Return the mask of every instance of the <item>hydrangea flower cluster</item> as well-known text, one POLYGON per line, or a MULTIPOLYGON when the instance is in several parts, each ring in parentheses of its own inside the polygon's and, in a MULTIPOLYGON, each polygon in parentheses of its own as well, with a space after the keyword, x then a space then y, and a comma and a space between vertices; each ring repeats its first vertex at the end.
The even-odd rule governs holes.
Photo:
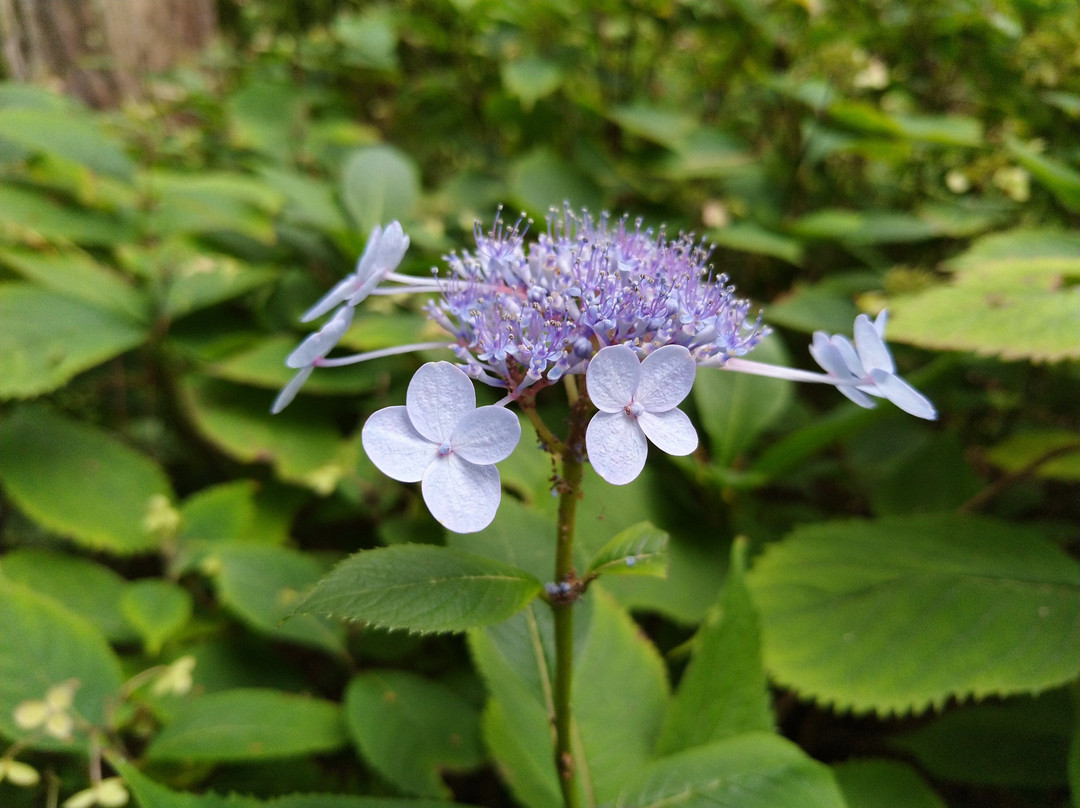
POLYGON ((397 221, 373 231, 356 269, 303 316, 305 322, 335 311, 324 326, 306 339, 285 361, 299 372, 275 400, 273 413, 287 406, 315 368, 351 364, 394 354, 438 348, 451 350, 459 363, 428 363, 419 369, 409 386, 406 405, 375 412, 362 431, 362 444, 375 465, 393 479, 420 483, 427 507, 444 526, 459 533, 481 530, 492 521, 501 495, 496 463, 510 455, 520 438, 520 423, 505 407, 569 376, 584 374, 587 395, 597 410, 585 431, 588 459, 600 476, 612 484, 626 484, 641 474, 649 442, 671 455, 694 452, 699 439, 688 417, 677 407, 691 390, 698 366, 833 385, 859 406, 874 407, 873 397, 884 397, 915 417, 937 418, 932 403, 899 377, 884 339, 885 312, 874 321, 862 314, 856 319, 854 345, 843 336, 815 333, 810 351, 825 373, 789 369, 742 359, 768 332, 724 276, 709 267, 710 247, 682 233, 674 239, 630 220, 564 209, 549 216, 546 231, 526 247, 522 219, 508 227, 497 215, 490 231, 475 227, 476 250, 447 255, 448 272, 423 279, 395 272, 410 243, 397 221), (370 294, 400 294, 404 292, 427 294, 426 314, 449 334, 449 341, 419 343, 329 359, 328 355, 350 326, 355 306, 370 294), (507 393, 496 405, 477 408, 470 379, 500 388, 507 393))

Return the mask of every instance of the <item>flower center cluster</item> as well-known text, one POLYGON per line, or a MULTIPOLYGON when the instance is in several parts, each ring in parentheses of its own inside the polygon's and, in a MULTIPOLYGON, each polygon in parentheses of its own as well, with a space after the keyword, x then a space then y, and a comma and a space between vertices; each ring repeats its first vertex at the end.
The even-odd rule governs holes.
POLYGON ((720 362, 746 353, 765 335, 759 319, 747 324, 748 301, 736 299, 727 278, 708 267, 709 249, 685 233, 670 241, 662 228, 658 233, 624 217, 613 221, 606 213, 595 218, 587 212, 576 213, 568 209, 547 218, 548 230, 526 248, 521 220, 508 228, 497 218, 490 232, 475 231, 477 250, 447 256, 451 276, 440 278, 441 298, 429 304, 428 314, 458 340, 457 356, 474 378, 519 391, 543 379, 551 383, 567 373, 581 372, 597 350, 610 345, 628 345, 643 357, 665 344, 685 346, 698 363, 708 359, 720 362))

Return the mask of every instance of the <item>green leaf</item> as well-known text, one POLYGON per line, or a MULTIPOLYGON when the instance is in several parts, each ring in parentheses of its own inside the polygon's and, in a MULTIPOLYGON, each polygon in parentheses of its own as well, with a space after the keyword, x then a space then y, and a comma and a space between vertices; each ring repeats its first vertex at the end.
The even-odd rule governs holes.
POLYGON ((395 71, 398 67, 397 47, 398 38, 391 7, 378 6, 369 8, 358 14, 346 12, 335 15, 332 30, 343 47, 340 58, 347 64, 383 71, 395 71))
POLYGON ((34 396, 57 389, 79 373, 140 345, 147 337, 146 327, 109 311, 25 283, 2 283, 0 287, 0 398, 20 398, 34 396))
POLYGON ((1042 228, 1019 228, 991 234, 978 239, 964 252, 945 263, 944 268, 958 273, 1000 263, 1015 265, 1016 261, 1010 259, 1024 259, 1035 267, 1054 266, 1074 276, 1080 273, 1080 233, 1070 230, 1046 227, 1042 228))
POLYGON ((709 231, 708 236, 711 241, 718 246, 737 251, 779 258, 797 266, 803 264, 804 250, 802 244, 797 240, 767 229, 751 222, 742 222, 709 231))
POLYGON ((738 538, 732 545, 729 573, 718 607, 710 613, 694 638, 692 657, 666 713, 656 750, 661 755, 682 751, 745 732, 773 730, 773 722, 768 689, 762 662, 759 622, 744 581, 746 541, 738 538))
POLYGON ((189 252, 185 249, 159 258, 162 262, 160 273, 168 277, 163 308, 165 313, 174 319, 237 297, 269 283, 279 276, 275 270, 250 266, 230 257, 205 253, 189 252))
POLYGON ((815 211, 789 223, 787 228, 793 235, 807 239, 834 240, 853 245, 869 245, 925 241, 940 235, 938 228, 934 223, 905 212, 881 211, 860 212, 835 208, 815 211))
POLYGON ((153 206, 146 215, 146 229, 160 237, 215 233, 226 231, 236 232, 263 244, 272 244, 275 240, 274 216, 284 204, 284 197, 256 177, 238 172, 210 171, 183 173, 158 169, 147 175, 148 190, 153 196, 153 206))
POLYGON ((71 741, 64 741, 41 735, 39 730, 19 728, 13 721, 13 713, 17 705, 25 701, 43 699, 50 687, 75 679, 74 709, 84 720, 97 727, 104 727, 108 707, 117 701, 121 684, 120 664, 102 634, 86 619, 47 597, 0 577, 0 682, 0 733, 6 738, 24 742, 35 748, 54 750, 86 748, 86 735, 77 730, 71 741))
POLYGON ((1080 173, 1070 166, 1052 158, 1047 157, 1032 149, 1013 138, 1007 138, 1006 145, 1009 151, 1016 160, 1031 173, 1034 178, 1052 192, 1067 209, 1074 212, 1080 212, 1080 173))
POLYGON ((946 808, 946 804, 933 791, 917 771, 905 764, 896 761, 880 759, 851 760, 833 766, 833 772, 843 793, 847 808, 946 808))
POLYGON ((1032 472, 1037 478, 1074 482, 1080 481, 1080 440, 1075 431, 1067 429, 1042 429, 1016 432, 986 450, 983 455, 991 464, 1008 473, 1019 473, 1038 463, 1032 472))
POLYGON ((0 572, 8 579, 51 598, 73 612, 86 618, 111 642, 128 643, 138 638, 120 610, 120 600, 128 582, 111 569, 101 564, 74 555, 27 547, 7 551, 0 559, 0 572))
POLYGON ((0 262, 34 283, 56 293, 79 300, 97 309, 106 309, 122 317, 140 323, 148 322, 150 302, 147 297, 115 272, 98 263, 87 253, 74 249, 57 251, 27 250, 14 248, 0 250, 0 262))
POLYGON ((541 584, 532 576, 512 566, 452 549, 428 545, 401 545, 359 552, 342 562, 297 605, 295 613, 326 614, 379 627, 420 632, 457 632, 502 621, 521 609, 540 592, 541 584))
POLYGON ((621 793, 616 803, 617 808, 705 808, 709 806, 737 806, 741 808, 845 808, 844 800, 829 770, 809 757, 792 743, 772 734, 746 733, 659 759, 641 769, 621 793))
POLYGON ((802 527, 781 543, 769 547, 747 578, 762 619, 765 667, 779 683, 823 704, 856 712, 904 713, 941 705, 949 699, 1034 692, 1069 681, 1080 673, 1080 565, 1044 539, 1038 529, 1025 529, 989 519, 954 514, 829 523, 802 527))
POLYGON ((0 130, 5 131, 5 137, 30 152, 51 154, 87 167, 99 173, 111 175, 129 181, 134 173, 134 164, 124 152, 118 142, 103 132, 96 119, 87 114, 75 114, 69 110, 4 106, 0 111, 0 130))
POLYGON ((292 612, 302 593, 316 582, 325 572, 325 567, 311 555, 287 548, 247 543, 222 542, 208 545, 200 563, 201 569, 215 578, 219 597, 223 605, 249 626, 272 639, 287 641, 324 650, 339 657, 345 653, 343 632, 340 627, 311 614, 297 616, 285 621, 292 612))
POLYGON ((120 599, 120 608, 124 616, 142 637, 147 654, 153 656, 159 654, 163 644, 187 624, 192 615, 193 602, 190 594, 176 583, 162 579, 146 579, 130 583, 120 599))
MULTIPOLYGON (((753 162, 754 157, 742 140, 721 131, 704 127, 696 127, 675 144, 675 151, 661 159, 658 165, 660 173, 671 180, 682 181, 691 179, 727 177, 753 162)), ((748 232, 743 234, 747 243, 754 243, 755 235, 748 232)), ((759 236, 756 243, 763 244, 768 241, 768 236, 759 236)))
POLYGON ((39 190, 15 185, 9 180, 0 185, 0 236, 25 243, 32 247, 40 246, 41 240, 67 242, 85 245, 114 245, 127 243, 135 239, 137 234, 130 221, 89 208, 70 207, 58 198, 39 190))
POLYGON ((548 715, 539 703, 529 700, 514 704, 512 719, 500 700, 490 699, 483 714, 483 734, 487 747, 491 750, 501 777, 518 802, 529 808, 564 808, 555 771, 552 754, 553 747, 550 732, 544 733, 542 728, 551 726, 548 715))
MULTIPOLYGON (((721 466, 730 466, 753 445, 757 438, 774 424, 793 399, 793 386, 791 382, 746 374, 712 370, 698 371, 693 390, 693 395, 701 423, 710 440, 712 462, 721 466)), ((787 356, 778 339, 765 340, 754 348, 752 359, 786 366, 787 356)))
POLYGON ((540 148, 517 160, 510 168, 509 191, 515 202, 535 218, 542 220, 552 206, 560 208, 567 199, 575 210, 585 206, 594 211, 600 210, 604 199, 595 184, 575 167, 545 148, 540 148))
POLYGON ((340 707, 326 700, 289 694, 274 690, 252 688, 223 691, 202 696, 178 705, 173 719, 161 731, 146 750, 147 759, 153 761, 202 761, 213 762, 258 760, 270 758, 293 757, 337 751, 347 743, 340 707))
POLYGON ((949 712, 930 723, 890 739, 889 743, 911 757, 928 774, 940 780, 988 785, 1040 788, 1064 788, 1069 772, 1076 768, 1076 758, 1070 755, 1069 745, 1076 725, 1075 715, 1076 705, 1066 688, 1046 693, 1036 698, 1016 698, 997 703, 970 705, 949 712))
POLYGON ((404 792, 424 796, 451 796, 440 776, 441 771, 463 772, 481 766, 485 757, 480 740, 479 716, 477 710, 451 689, 440 683, 403 671, 366 671, 352 678, 346 690, 344 708, 347 728, 363 756, 384 777, 404 792))
POLYGON ((257 484, 251 480, 235 480, 231 482, 208 487, 194 493, 185 500, 180 507, 181 523, 177 538, 181 545, 191 542, 241 541, 248 535, 255 518, 255 495, 257 484))
POLYGON ((778 325, 808 333, 819 330, 829 333, 850 333, 856 316, 861 312, 853 301, 861 294, 881 288, 881 277, 877 273, 865 272, 834 274, 813 284, 796 283, 792 290, 766 308, 765 321, 772 325, 778 325))
POLYGON ((70 538, 91 549, 120 554, 147 552, 156 549, 157 539, 145 521, 150 509, 172 498, 168 479, 157 464, 95 428, 63 417, 40 405, 21 407, 0 424, 0 440, 4 461, 0 466, 0 479, 15 505, 47 529, 70 538))
POLYGON ((268 393, 193 375, 182 380, 181 389, 191 416, 200 433, 229 454, 245 462, 270 462, 282 479, 304 485, 320 493, 329 494, 355 463, 355 449, 341 438, 340 432, 328 418, 313 418, 296 402, 281 414, 273 417, 268 410, 274 397, 268 393))
POLYGON ((541 58, 527 58, 521 60, 504 63, 501 69, 502 81, 508 92, 518 98, 526 111, 531 110, 538 100, 556 91, 562 84, 564 80, 563 72, 557 64, 541 58))
POLYGON ((954 146, 979 147, 983 141, 983 131, 981 122, 975 118, 964 116, 894 115, 882 112, 869 104, 849 101, 836 101, 829 106, 829 115, 835 120, 851 128, 872 133, 890 135, 908 140, 954 146))
POLYGON ((419 171, 412 158, 394 147, 385 145, 375 145, 354 150, 344 163, 340 189, 344 206, 358 229, 365 235, 376 225, 385 224, 393 220, 412 220, 420 194, 419 171))
POLYGON ((619 532, 595 554, 587 569, 586 575, 648 575, 663 578, 667 576, 667 556, 668 534, 647 522, 643 522, 619 532))
POLYGON ((676 148, 700 125, 694 115, 683 110, 656 107, 646 104, 641 103, 613 108, 609 116, 622 128, 631 134, 664 146, 676 148))

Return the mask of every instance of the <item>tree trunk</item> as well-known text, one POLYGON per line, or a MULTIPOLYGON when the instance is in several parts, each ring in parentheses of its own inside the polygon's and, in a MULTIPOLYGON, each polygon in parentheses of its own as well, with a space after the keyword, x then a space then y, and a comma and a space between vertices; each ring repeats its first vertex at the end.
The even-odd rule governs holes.
POLYGON ((0 31, 3 57, 10 79, 58 84, 67 92, 96 107, 112 107, 127 99, 137 99, 145 93, 147 76, 175 66, 185 56, 204 47, 217 31, 214 0, 0 0, 0 31))

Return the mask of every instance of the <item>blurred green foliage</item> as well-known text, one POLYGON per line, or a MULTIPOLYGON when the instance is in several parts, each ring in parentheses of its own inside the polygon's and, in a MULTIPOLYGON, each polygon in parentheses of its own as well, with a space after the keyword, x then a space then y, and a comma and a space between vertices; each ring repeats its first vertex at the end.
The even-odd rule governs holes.
MULTIPOLYGON (((715 800, 715 773, 743 778, 766 805, 1080 806, 1076 687, 1080 664, 1078 383, 1080 379, 1080 11, 1073 0, 756 1, 423 0, 279 4, 250 1, 222 4, 223 40, 196 65, 147 79, 147 101, 100 113, 37 86, 0 85, 0 478, 5 506, 0 581, 0 721, 5 750, 48 774, 32 789, 0 782, 0 801, 15 808, 84 787, 95 732, 141 806, 166 806, 243 805, 548 805, 558 800, 544 703, 549 614, 537 603, 504 623, 461 636, 401 634, 304 615, 280 622, 333 563, 362 547, 441 542, 545 578, 554 548, 549 463, 525 441, 502 468, 507 495, 494 525, 475 537, 444 537, 411 490, 376 473, 359 448, 359 424, 376 408, 401 401, 415 357, 318 372, 285 414, 268 415, 302 311, 351 268, 372 224, 399 218, 414 241, 404 269, 423 275, 503 204, 535 219, 564 200, 697 232, 717 244, 712 262, 762 307, 778 334, 759 350, 801 366, 810 330, 848 331, 855 312, 890 306, 899 364, 939 407, 939 424, 916 423, 887 408, 862 412, 828 390, 795 390, 784 381, 699 375, 693 402, 705 445, 692 459, 656 458, 639 481, 618 490, 588 476, 580 509, 580 569, 601 568, 646 520, 668 533, 668 576, 607 576, 583 616, 577 696, 583 760, 597 767, 592 804, 640 805, 691 784, 715 800), (74 677, 80 725, 67 741, 15 725, 15 707, 74 677), (156 688, 166 670, 183 681, 184 658, 194 657, 192 688, 156 688), (772 683, 774 730, 761 714, 765 672, 772 683), (737 535, 750 540, 745 580, 740 552, 737 535)), ((421 338, 433 328, 409 301, 368 300, 343 344, 367 350, 421 338)))

